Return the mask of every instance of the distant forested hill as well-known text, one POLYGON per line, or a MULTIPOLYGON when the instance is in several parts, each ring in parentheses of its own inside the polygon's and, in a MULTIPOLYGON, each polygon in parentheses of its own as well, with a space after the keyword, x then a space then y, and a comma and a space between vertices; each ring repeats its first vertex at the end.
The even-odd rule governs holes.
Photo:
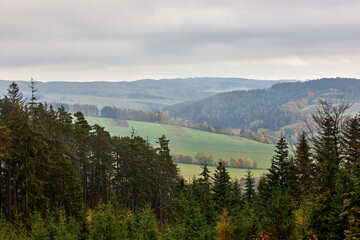
POLYGON ((332 103, 347 101, 352 103, 360 101, 360 80, 356 79, 336 78, 324 78, 324 79, 301 82, 295 82, 279 83, 274 85, 268 89, 260 89, 245 91, 235 91, 222 93, 200 100, 181 103, 168 107, 171 117, 187 120, 197 123, 205 123, 217 128, 238 128, 255 130, 262 128, 273 130, 278 130, 283 127, 295 123, 305 121, 306 117, 307 109, 318 103, 319 99, 322 99, 332 103))
MULTIPOLYGON (((106 97, 119 98, 144 99, 174 99, 183 101, 188 100, 192 100, 204 98, 220 92, 249 89, 263 89, 268 88, 274 84, 280 82, 285 82, 285 80, 281 81, 256 80, 241 78, 218 78, 205 77, 201 78, 170 79, 154 80, 148 79, 129 82, 38 82, 37 86, 40 94, 65 94, 82 95, 106 97)), ((2 80, 0 83, 0 93, 6 94, 11 81, 2 80)), ((26 92, 29 84, 27 81, 17 81, 21 91, 26 92)))

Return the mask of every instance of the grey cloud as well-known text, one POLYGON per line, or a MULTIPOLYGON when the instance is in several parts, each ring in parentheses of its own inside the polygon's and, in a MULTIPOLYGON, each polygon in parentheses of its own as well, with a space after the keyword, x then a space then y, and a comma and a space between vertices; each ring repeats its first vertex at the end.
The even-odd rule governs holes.
MULTIPOLYGON (((0 7, 0 42, 2 50, 0 57, 0 73, 9 73, 11 68, 16 69, 34 66, 38 69, 58 68, 58 72, 71 68, 73 70, 91 68, 104 72, 108 68, 121 67, 130 73, 143 70, 151 75, 151 71, 145 66, 153 66, 154 71, 162 71, 172 77, 165 69, 180 68, 191 65, 191 74, 202 74, 207 65, 210 69, 220 63, 224 70, 224 75, 231 71, 234 61, 250 69, 254 62, 266 69, 270 68, 267 59, 290 59, 294 56, 301 58, 326 59, 333 55, 343 56, 353 63, 359 60, 355 55, 360 53, 360 2, 354 1, 318 0, 320 1, 256 0, 239 1, 233 0, 217 1, 213 0, 185 1, 161 0, 147 1, 143 0, 103 1, 84 0, 72 1, 23 1, 4 1, 0 7)), ((307 69, 325 69, 326 65, 318 65, 308 62, 307 69)), ((233 74, 239 74, 238 69, 233 68, 233 74)), ((345 72, 349 72, 348 68, 343 68, 345 72)))

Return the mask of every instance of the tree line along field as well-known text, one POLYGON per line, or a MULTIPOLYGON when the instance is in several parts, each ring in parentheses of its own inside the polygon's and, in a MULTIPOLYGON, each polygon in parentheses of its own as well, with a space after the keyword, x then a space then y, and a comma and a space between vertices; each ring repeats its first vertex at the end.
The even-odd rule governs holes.
MULTIPOLYGON (((150 144, 156 144, 158 137, 164 134, 170 141, 169 146, 172 154, 180 153, 184 155, 190 155, 194 160, 197 153, 202 152, 205 154, 211 154, 215 162, 222 158, 229 162, 232 157, 239 158, 249 158, 253 161, 257 161, 257 166, 260 170, 253 170, 253 174, 258 177, 265 171, 261 169, 270 168, 270 162, 271 158, 274 153, 274 145, 270 144, 265 144, 243 138, 213 133, 187 128, 153 123, 134 121, 126 121, 128 127, 118 126, 114 120, 106 118, 92 117, 85 117, 90 124, 98 124, 104 127, 106 131, 109 131, 111 135, 118 136, 130 136, 131 129, 134 129, 137 135, 149 140, 150 144)), ((200 173, 200 166, 195 164, 179 164, 183 177, 188 178, 200 173)), ((240 178, 244 177, 245 173, 244 169, 229 168, 229 172, 233 178, 240 178)))

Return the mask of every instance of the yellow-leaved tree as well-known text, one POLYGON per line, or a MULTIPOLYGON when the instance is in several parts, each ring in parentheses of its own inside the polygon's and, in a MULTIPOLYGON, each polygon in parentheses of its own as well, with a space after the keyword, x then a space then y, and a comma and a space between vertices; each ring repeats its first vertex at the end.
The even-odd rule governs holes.
POLYGON ((234 235, 234 230, 232 225, 231 222, 230 216, 228 216, 228 213, 225 209, 224 211, 217 226, 217 240, 229 240, 233 239, 234 235))

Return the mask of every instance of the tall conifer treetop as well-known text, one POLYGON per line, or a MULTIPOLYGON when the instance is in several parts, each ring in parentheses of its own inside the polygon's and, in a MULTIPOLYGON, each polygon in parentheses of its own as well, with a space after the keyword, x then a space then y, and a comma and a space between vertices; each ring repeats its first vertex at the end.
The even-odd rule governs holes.
POLYGON ((282 134, 276 146, 275 153, 276 153, 273 157, 271 161, 271 167, 269 171, 268 177, 270 186, 271 185, 280 185, 281 188, 287 188, 286 184, 288 172, 289 165, 288 152, 288 146, 284 137, 282 134))
POLYGON ((24 102, 23 99, 23 95, 20 91, 20 90, 18 86, 14 81, 10 86, 8 90, 8 92, 7 96, 10 100, 12 104, 13 103, 22 104, 24 102))

